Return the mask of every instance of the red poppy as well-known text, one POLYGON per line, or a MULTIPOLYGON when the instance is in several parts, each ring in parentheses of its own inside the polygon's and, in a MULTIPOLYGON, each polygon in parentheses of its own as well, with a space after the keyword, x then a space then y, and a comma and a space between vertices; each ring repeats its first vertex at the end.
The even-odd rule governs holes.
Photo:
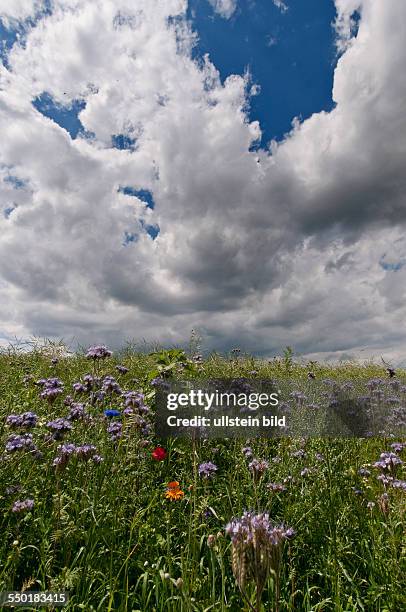
POLYGON ((166 458, 167 454, 166 450, 164 448, 160 447, 156 447, 152 452, 151 454, 153 459, 157 461, 162 461, 166 458))

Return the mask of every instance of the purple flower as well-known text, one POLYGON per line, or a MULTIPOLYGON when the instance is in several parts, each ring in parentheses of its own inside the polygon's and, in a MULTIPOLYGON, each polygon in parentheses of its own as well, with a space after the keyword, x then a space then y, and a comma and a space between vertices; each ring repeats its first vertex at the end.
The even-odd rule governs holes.
POLYGON ((401 489, 404 491, 406 491, 406 481, 402 480, 399 480, 395 479, 391 484, 392 487, 395 488, 401 489))
POLYGON ((53 439, 61 439, 66 432, 72 430, 72 425, 68 419, 62 418, 58 418, 53 421, 49 421, 46 426, 53 431, 53 439))
POLYGON ((253 452, 251 447, 244 447, 242 450, 242 452, 246 458, 249 458, 253 456, 253 452))
POLYGON ((215 464, 209 461, 210 462, 204 462, 199 465, 198 470, 200 476, 207 479, 215 475, 216 472, 218 468, 215 464))
POLYGON ((95 455, 96 447, 92 445, 87 444, 80 446, 76 447, 75 453, 78 458, 86 461, 93 457, 95 455))
POLYGON ((65 468, 67 464, 76 451, 76 445, 68 443, 70 444, 63 444, 58 447, 58 453, 57 457, 53 461, 53 465, 58 468, 61 469, 65 468))
POLYGON ((91 459, 94 463, 99 464, 104 460, 100 455, 96 454, 94 455, 93 455, 91 459))
POLYGON ((254 477, 258 477, 262 476, 264 472, 268 469, 269 465, 269 464, 266 460, 254 458, 249 464, 248 466, 249 470, 253 473, 254 477))
POLYGON ((379 460, 373 464, 373 467, 379 468, 383 470, 394 470, 397 465, 402 465, 403 461, 393 452, 382 452, 379 460))
POLYGON ((86 355, 86 358, 95 360, 104 359, 111 356, 112 355, 112 351, 108 350, 106 346, 102 345, 98 345, 89 348, 86 355))
POLYGON ((21 513, 23 512, 32 510, 32 509, 34 505, 34 500, 30 499, 26 499, 22 501, 19 500, 15 501, 12 507, 12 512, 17 513, 21 513))
POLYGON ((121 394, 122 392, 121 388, 113 376, 107 376, 103 379, 102 386, 102 391, 106 393, 114 393, 121 394))
POLYGON ((405 447, 406 449, 406 442, 402 443, 403 442, 396 442, 391 444, 391 449, 392 447, 393 452, 397 453, 402 452, 405 447))
POLYGON ((117 371, 121 374, 124 374, 128 372, 129 370, 128 368, 120 364, 116 366, 117 371))
POLYGON ((110 423, 107 428, 107 432, 110 436, 110 440, 114 441, 118 440, 122 435, 122 424, 119 422, 115 421, 115 422, 110 423))
POLYGON ((87 416, 85 410, 84 405, 81 403, 71 403, 70 406, 70 410, 68 418, 69 420, 73 421, 77 420, 82 419, 86 416, 87 416))
POLYGON ((11 435, 8 439, 6 443, 6 452, 14 452, 18 450, 22 450, 35 451, 36 447, 33 442, 32 434, 24 434, 20 435, 11 435))

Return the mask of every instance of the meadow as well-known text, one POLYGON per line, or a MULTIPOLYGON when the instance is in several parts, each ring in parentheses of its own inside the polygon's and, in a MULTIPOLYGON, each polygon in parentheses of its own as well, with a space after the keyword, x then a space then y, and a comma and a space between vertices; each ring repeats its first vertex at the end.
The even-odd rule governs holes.
POLYGON ((397 424, 406 425, 406 371, 389 372, 383 364, 363 363, 324 364, 296 362, 289 350, 280 358, 261 360, 235 350, 227 356, 213 354, 203 358, 195 352, 177 349, 139 352, 130 347, 116 354, 99 347, 71 356, 58 356, 55 351, 7 349, 0 354, 0 591, 68 591, 67 611, 217 612, 230 611, 400 611, 406 609, 405 467, 406 441, 404 434, 346 438, 301 437, 203 440, 158 439, 153 431, 156 388, 167 379, 251 378, 280 378, 308 385, 314 380, 336 390, 350 384, 371 402, 386 402, 397 424))

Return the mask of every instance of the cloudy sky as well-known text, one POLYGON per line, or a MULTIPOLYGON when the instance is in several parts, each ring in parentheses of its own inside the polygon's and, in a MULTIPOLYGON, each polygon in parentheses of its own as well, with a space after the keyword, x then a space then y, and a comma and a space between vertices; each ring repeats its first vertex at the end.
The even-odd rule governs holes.
POLYGON ((299 354, 328 359, 344 356, 375 357, 406 363, 406 70, 406 1, 400 0, 96 0, 0 0, 0 343, 33 335, 89 344, 99 340, 117 348, 127 339, 158 341, 164 344, 187 343, 192 328, 200 331, 206 349, 228 350, 236 346, 261 355, 274 355, 290 344, 299 354))

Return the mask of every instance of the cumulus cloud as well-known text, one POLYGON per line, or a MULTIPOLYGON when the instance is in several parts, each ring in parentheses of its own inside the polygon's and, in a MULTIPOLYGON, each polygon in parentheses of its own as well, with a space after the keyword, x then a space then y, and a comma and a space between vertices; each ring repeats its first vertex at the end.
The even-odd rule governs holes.
POLYGON ((273 4, 283 13, 284 13, 288 10, 288 6, 286 4, 283 0, 272 0, 273 4))
POLYGON ((237 5, 237 0, 208 0, 215 12, 222 16, 224 18, 229 19, 234 13, 236 9, 237 5))
MULTIPOLYGON (((330 113, 317 113, 303 123, 296 120, 286 139, 267 150, 249 151, 260 136, 260 125, 248 119, 251 85, 248 75, 230 75, 223 83, 208 56, 197 62, 191 58, 196 37, 186 19, 186 0, 54 0, 51 14, 44 15, 28 33, 24 46, 16 43, 8 56, 8 69, 0 67, 0 296, 3 334, 74 338, 83 343, 101 340, 117 345, 132 337, 171 343, 185 343, 192 328, 199 328, 209 348, 223 349, 238 345, 261 354, 271 354, 289 343, 303 354, 331 355, 352 354, 367 346, 370 355, 392 350, 397 359, 406 334, 400 326, 405 314, 403 268, 396 270, 380 265, 395 260, 389 248, 400 241, 406 217, 405 194, 406 129, 403 24, 406 6, 402 0, 363 0, 358 32, 351 30, 335 71, 333 95, 336 106, 330 113), (39 112, 31 102, 45 92, 58 107, 66 108, 78 100, 83 101, 78 117, 84 129, 74 140, 63 127, 39 112), (135 143, 131 148, 115 149, 114 134, 135 143), (152 210, 137 194, 151 192, 155 205, 152 210), (161 231, 155 240, 144 229, 152 224, 161 231)), ((355 2, 336 0, 338 24, 353 16, 355 2)), ((31 3, 17 3, 10 19, 25 19, 31 3)))

